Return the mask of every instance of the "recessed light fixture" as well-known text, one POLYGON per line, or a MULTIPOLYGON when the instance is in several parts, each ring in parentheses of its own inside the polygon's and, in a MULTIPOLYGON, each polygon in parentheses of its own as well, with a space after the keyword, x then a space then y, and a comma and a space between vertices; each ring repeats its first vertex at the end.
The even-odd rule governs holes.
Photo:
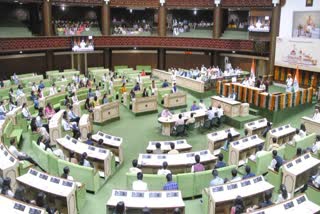
POLYGON ((22 51, 18 52, 21 54, 24 52, 22 51))

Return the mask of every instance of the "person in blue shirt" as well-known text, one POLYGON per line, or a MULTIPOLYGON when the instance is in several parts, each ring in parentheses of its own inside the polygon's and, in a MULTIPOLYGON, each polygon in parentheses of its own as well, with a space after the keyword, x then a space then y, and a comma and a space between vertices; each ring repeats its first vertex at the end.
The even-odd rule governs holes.
POLYGON ((162 89, 163 88, 169 87, 169 85, 166 79, 165 79, 162 85, 162 89))
POLYGON ((34 108, 37 109, 39 108, 39 103, 38 98, 34 93, 34 91, 31 91, 31 100, 32 100, 34 104, 34 108))
POLYGON ((43 88, 44 90, 45 86, 42 80, 41 79, 38 87, 38 88, 42 90, 43 88))
POLYGON ((277 154, 277 150, 273 150, 272 152, 273 156, 273 161, 272 159, 270 167, 273 168, 277 173, 279 170, 279 169, 283 164, 283 159, 277 154))
POLYGON ((192 105, 190 110, 193 111, 195 111, 199 109, 200 108, 196 105, 196 101, 194 101, 192 105))
POLYGON ((133 89, 135 91, 140 91, 140 86, 138 82, 137 82, 133 89))
POLYGON ((178 184, 176 182, 172 181, 172 174, 168 174, 166 175, 167 183, 163 186, 163 190, 178 190, 179 188, 178 189, 178 184))
POLYGON ((210 181, 210 187, 224 184, 224 178, 223 180, 220 176, 219 178, 218 171, 214 169, 215 170, 212 170, 213 179, 210 181))
POLYGON ((103 104, 107 104, 108 102, 107 94, 104 94, 102 100, 103 104))
POLYGON ((218 161, 215 166, 215 169, 221 168, 226 166, 226 163, 223 161, 224 157, 222 153, 221 152, 218 156, 218 161))
POLYGON ((269 190, 265 192, 264 195, 264 201, 259 204, 259 208, 265 208, 269 206, 273 205, 272 198, 272 192, 273 191, 269 190))
POLYGON ((247 165, 245 168, 246 175, 243 176, 242 179, 247 179, 253 177, 255 177, 255 174, 253 173, 251 173, 251 169, 250 166, 247 165))
POLYGON ((87 135, 87 139, 86 144, 93 146, 94 144, 92 138, 92 133, 88 133, 87 135))
POLYGON ((177 91, 176 83, 174 83, 171 91, 172 93, 176 93, 177 91))
POLYGON ((91 98, 95 96, 95 93, 91 91, 93 90, 90 88, 89 87, 88 96, 86 97, 91 98))

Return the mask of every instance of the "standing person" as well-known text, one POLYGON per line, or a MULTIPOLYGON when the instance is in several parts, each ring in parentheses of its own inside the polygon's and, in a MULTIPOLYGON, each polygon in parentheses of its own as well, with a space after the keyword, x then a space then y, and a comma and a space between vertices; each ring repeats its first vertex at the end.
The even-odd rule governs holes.
POLYGON ((172 93, 176 93, 177 91, 176 83, 173 83, 173 85, 171 91, 172 93))
POLYGON ((288 74, 288 76, 286 80, 286 92, 292 92, 293 90, 293 80, 291 74, 288 74))

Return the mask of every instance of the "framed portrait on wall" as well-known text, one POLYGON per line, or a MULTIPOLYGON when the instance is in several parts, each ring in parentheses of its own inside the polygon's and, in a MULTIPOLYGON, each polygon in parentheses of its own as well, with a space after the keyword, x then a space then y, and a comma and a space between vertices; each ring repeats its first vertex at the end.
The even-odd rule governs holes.
POLYGON ((306 7, 312 7, 313 5, 313 0, 306 0, 306 7))
POLYGON ((308 38, 313 39, 320 39, 320 11, 294 11, 293 14, 293 20, 292 37, 308 38))

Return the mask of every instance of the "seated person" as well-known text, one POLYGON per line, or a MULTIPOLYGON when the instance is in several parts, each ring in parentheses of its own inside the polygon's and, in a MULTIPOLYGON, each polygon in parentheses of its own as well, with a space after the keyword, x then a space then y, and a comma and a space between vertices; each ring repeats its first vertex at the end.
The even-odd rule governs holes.
POLYGON ((171 171, 166 168, 168 168, 168 164, 165 160, 162 165, 162 169, 159 169, 157 173, 159 175, 164 175, 171 174, 171 171))
POLYGON ((224 184, 224 179, 222 179, 222 178, 218 176, 218 171, 214 169, 215 170, 212 170, 213 179, 210 181, 210 187, 216 186, 224 184))
POLYGON ((0 103, 0 115, 6 115, 8 111, 5 106, 3 100, 1 100, 0 103))
POLYGON ((0 192, 1 194, 6 196, 10 198, 13 198, 14 196, 14 194, 11 188, 11 178, 9 177, 5 177, 3 180, 2 186, 1 188, 1 192, 0 192))
POLYGON ((80 120, 80 118, 75 112, 74 114, 73 107, 74 106, 69 106, 69 109, 68 116, 70 120, 70 122, 76 122, 78 124, 80 120))
POLYGON ((91 91, 93 90, 90 88, 89 88, 87 97, 89 98, 93 98, 95 95, 95 93, 91 91))
POLYGON ((67 179, 72 181, 75 179, 73 177, 69 175, 70 171, 69 167, 67 166, 63 168, 63 175, 62 173, 61 178, 67 179))
POLYGON ((79 133, 79 129, 76 123, 77 122, 70 122, 68 118, 68 116, 66 110, 63 114, 62 121, 61 121, 63 129, 65 130, 63 131, 73 131, 73 136, 75 136, 78 131, 79 133))
POLYGON ((190 109, 190 111, 195 111, 199 109, 200 108, 196 105, 196 101, 193 101, 193 103, 190 109))
POLYGON ((232 175, 232 177, 229 182, 236 182, 241 180, 241 177, 239 176, 237 176, 238 171, 236 170, 238 169, 232 169, 231 173, 232 175))
POLYGON ((245 168, 245 170, 246 174, 242 177, 242 179, 246 179, 257 176, 253 173, 251 173, 251 169, 250 166, 247 165, 245 168))
POLYGON ((140 84, 137 82, 133 89, 133 91, 140 91, 141 89, 140 88, 140 84))
POLYGON ((260 145, 257 145, 256 153, 251 155, 249 158, 254 161, 255 161, 257 157, 258 157, 262 154, 263 148, 263 144, 258 144, 260 145))
POLYGON ((163 151, 161 149, 161 145, 158 141, 158 143, 156 143, 155 147, 156 145, 156 148, 153 152, 153 154, 163 154, 163 151))
POLYGON ((162 85, 162 89, 163 88, 169 87, 169 85, 166 79, 165 79, 162 85))
POLYGON ((285 185, 283 184, 281 184, 280 187, 280 194, 279 194, 277 199, 275 203, 278 204, 290 199, 291 197, 290 193, 288 193, 285 185))
POLYGON ((210 106, 207 113, 208 115, 208 119, 211 120, 216 117, 217 113, 216 115, 216 111, 211 107, 213 106, 210 106))
POLYGON ((267 125, 267 126, 262 133, 262 135, 265 139, 267 135, 267 134, 272 128, 272 126, 270 122, 268 120, 267 125))
POLYGON ((231 206, 230 214, 234 214, 243 213, 245 212, 245 209, 243 200, 241 196, 237 196, 232 207, 231 206))
POLYGON ((27 120, 31 120, 32 118, 32 116, 29 110, 29 108, 28 108, 26 103, 23 103, 22 106, 22 113, 23 117, 27 120))
POLYGON ((190 115, 190 119, 189 117, 187 121, 186 120, 186 125, 190 125, 195 123, 194 113, 191 113, 190 115))
POLYGON ((24 161, 24 160, 29 162, 35 165, 36 166, 38 166, 41 170, 46 171, 38 165, 38 163, 37 163, 30 157, 26 154, 22 152, 19 152, 16 147, 16 139, 14 138, 13 137, 10 141, 9 151, 14 157, 20 161, 24 161))
POLYGON ((299 134, 301 138, 303 138, 307 136, 306 132, 306 128, 304 124, 301 124, 300 126, 300 130, 299 134))
POLYGON ((295 135, 294 135, 292 140, 287 143, 290 145, 295 145, 297 141, 301 139, 300 132, 301 131, 297 128, 295 132, 295 135))
POLYGON ((184 125, 185 124, 185 120, 183 118, 182 114, 180 114, 178 115, 178 119, 175 123, 175 126, 184 125))
POLYGON ((78 160, 75 158, 75 153, 72 151, 69 152, 69 157, 67 158, 67 162, 68 161, 75 164, 79 164, 78 160))
POLYGON ((46 200, 46 196, 44 192, 38 192, 35 200, 35 205, 39 207, 44 208, 48 214, 53 214, 57 212, 55 208, 50 208, 48 202, 46 200))
POLYGON ((88 133, 87 136, 86 144, 93 146, 94 144, 93 140, 92 139, 92 133, 88 133))
POLYGON ((224 157, 222 153, 221 152, 218 156, 218 161, 215 166, 215 169, 221 168, 226 166, 226 164, 223 160, 224 157))
POLYGON ((137 174, 138 172, 142 172, 140 168, 138 168, 138 163, 137 159, 134 159, 132 162, 132 166, 133 167, 129 168, 129 173, 132 173, 137 174))
POLYGON ((259 204, 259 208, 265 208, 274 204, 273 203, 271 200, 272 200, 272 192, 273 191, 269 190, 265 192, 264 195, 264 201, 259 204))
POLYGON ((175 149, 175 144, 171 142, 170 145, 171 150, 167 153, 169 154, 179 154, 179 151, 175 149))
POLYGON ((137 175, 137 180, 132 183, 132 190, 141 191, 148 191, 148 184, 143 181, 143 174, 142 172, 138 172, 137 175))
POLYGON ((136 96, 134 89, 131 89, 130 94, 129 93, 131 100, 134 100, 136 96))
POLYGON ((317 175, 313 176, 312 179, 312 185, 316 188, 320 190, 320 176, 319 169, 317 175))
POLYGON ((107 95, 108 94, 104 94, 102 100, 102 104, 107 104, 109 101, 107 95))
POLYGON ((202 99, 200 99, 199 104, 199 109, 206 110, 207 110, 207 108, 202 99))
POLYGON ((283 164, 283 159, 277 154, 277 150, 273 150, 272 152, 273 158, 269 167, 276 171, 277 173, 279 170, 279 169, 283 164))
POLYGON ((58 93, 54 82, 50 88, 49 95, 51 95, 49 96, 54 95, 58 93))
POLYGON ((177 183, 173 181, 172 180, 172 174, 170 173, 166 175, 167 183, 163 186, 163 190, 167 191, 172 190, 178 190, 179 188, 177 183))
POLYGON ((232 92, 229 96, 228 98, 233 99, 231 100, 236 100, 237 96, 237 95, 233 90, 232 92))
POLYGON ((37 145, 43 150, 53 154, 59 158, 63 160, 65 160, 65 156, 62 150, 57 148, 57 149, 54 150, 51 146, 50 144, 50 140, 45 138, 46 137, 40 136, 37 141, 37 145))
POLYGON ((229 132, 227 136, 227 140, 225 142, 223 147, 221 148, 223 149, 227 151, 228 151, 230 143, 233 141, 233 137, 231 133, 229 132))
POLYGON ((81 155, 79 163, 81 166, 89 167, 92 167, 91 163, 87 160, 87 153, 85 152, 81 155))
POLYGON ((177 88, 176 83, 173 83, 173 85, 171 91, 172 93, 176 93, 177 92, 177 88))
POLYGON ((204 171, 205 169, 204 165, 201 163, 200 162, 200 156, 197 154, 195 157, 195 162, 196 162, 193 166, 192 164, 191 171, 192 172, 197 172, 204 171))
POLYGON ((55 113, 56 113, 51 104, 52 103, 48 103, 45 109, 45 114, 46 118, 51 119, 55 113))
POLYGON ((71 103, 68 95, 66 95, 64 101, 64 106, 69 106, 71 103))
POLYGON ((312 119, 318 122, 320 122, 320 114, 319 109, 316 108, 313 116, 312 119))
POLYGON ((142 97, 148 97, 148 93, 147 88, 144 88, 143 90, 142 97))
POLYGON ((92 102, 93 107, 96 107, 100 105, 99 101, 97 96, 94 96, 94 98, 92 102))
POLYGON ((172 116, 172 113, 168 110, 170 109, 165 108, 162 112, 161 114, 161 118, 162 117, 166 118, 172 116))
POLYGON ((318 153, 319 150, 320 152, 320 135, 317 135, 316 140, 317 141, 313 144, 312 148, 312 152, 314 153, 318 153))

